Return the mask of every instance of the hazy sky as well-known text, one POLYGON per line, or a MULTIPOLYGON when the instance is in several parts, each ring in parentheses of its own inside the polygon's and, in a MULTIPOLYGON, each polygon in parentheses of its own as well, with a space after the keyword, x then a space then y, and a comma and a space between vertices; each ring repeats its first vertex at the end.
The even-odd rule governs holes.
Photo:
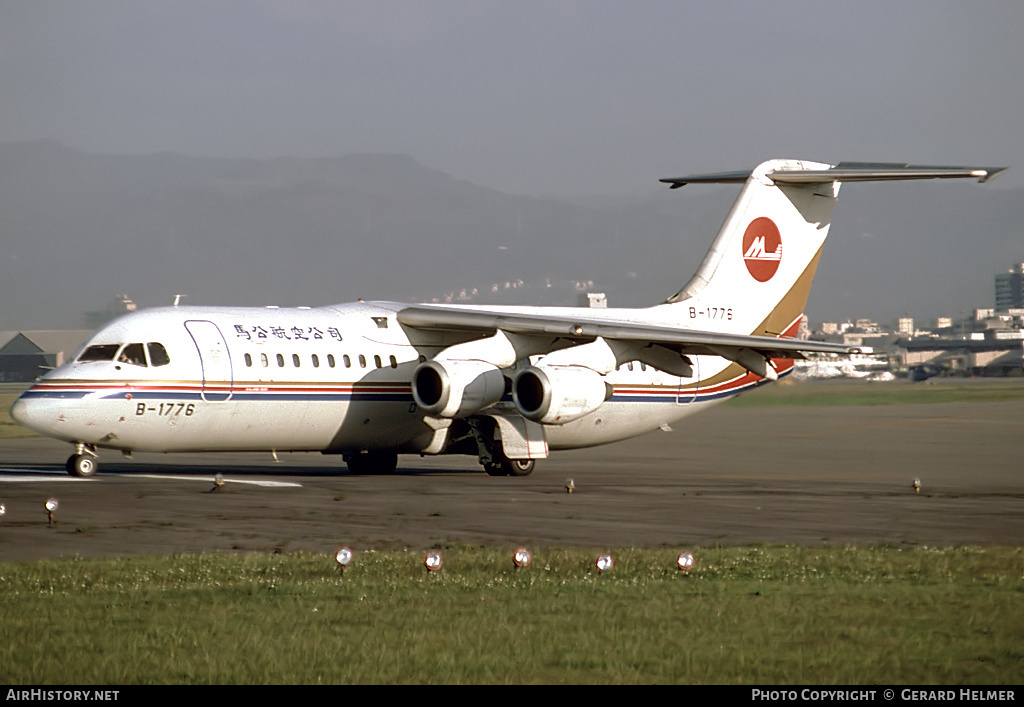
POLYGON ((959 2, 933 0, 833 2, 535 1, 223 1, 5 0, 0 12, 0 141, 52 138, 84 151, 131 154, 171 151, 200 156, 334 156, 357 152, 403 153, 454 176, 511 193, 538 195, 641 194, 657 187, 655 179, 700 171, 750 168, 767 157, 1014 166, 993 187, 1024 187, 1024 2, 959 2))

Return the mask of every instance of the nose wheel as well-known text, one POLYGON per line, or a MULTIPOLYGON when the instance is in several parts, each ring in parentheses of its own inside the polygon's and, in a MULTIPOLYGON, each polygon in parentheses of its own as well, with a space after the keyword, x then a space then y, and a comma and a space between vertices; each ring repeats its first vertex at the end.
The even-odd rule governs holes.
POLYGON ((66 465, 66 469, 69 474, 76 477, 85 478, 93 476, 98 469, 98 465, 97 460, 93 456, 86 454, 74 454, 68 458, 66 465))

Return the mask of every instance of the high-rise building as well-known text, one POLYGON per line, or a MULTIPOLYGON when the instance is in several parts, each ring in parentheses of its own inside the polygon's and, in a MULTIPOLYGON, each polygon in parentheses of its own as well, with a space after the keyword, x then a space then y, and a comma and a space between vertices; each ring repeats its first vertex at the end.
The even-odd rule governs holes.
POLYGON ((1012 308, 1019 308, 1024 307, 1024 262, 1014 266, 1009 272, 997 274, 995 278, 995 310, 1000 311, 1005 311, 1012 308))

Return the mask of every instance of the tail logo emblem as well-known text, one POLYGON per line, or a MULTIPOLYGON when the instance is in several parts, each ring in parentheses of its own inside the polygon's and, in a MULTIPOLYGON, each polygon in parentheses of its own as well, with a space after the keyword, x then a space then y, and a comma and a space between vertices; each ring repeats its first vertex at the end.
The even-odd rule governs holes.
POLYGON ((782 252, 781 234, 776 224, 770 219, 766 217, 755 218, 748 226, 742 239, 743 257, 747 270, 754 279, 760 282, 767 282, 775 275, 781 262, 782 252))

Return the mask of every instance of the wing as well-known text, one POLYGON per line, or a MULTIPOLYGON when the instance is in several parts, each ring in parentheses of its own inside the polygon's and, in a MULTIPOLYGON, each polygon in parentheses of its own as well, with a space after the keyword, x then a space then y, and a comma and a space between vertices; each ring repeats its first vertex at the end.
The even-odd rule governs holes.
POLYGON ((766 375, 765 361, 772 358, 804 358, 806 353, 829 353, 845 355, 859 353, 864 349, 849 345, 774 337, 734 334, 695 330, 678 327, 621 320, 595 315, 585 308, 571 314, 536 314, 478 307, 466 308, 425 305, 413 305, 400 310, 397 314, 398 321, 405 326, 426 330, 457 331, 478 334, 493 334, 499 331, 528 336, 552 336, 582 344, 599 339, 660 346, 682 355, 714 355, 729 359, 762 376, 766 375))

